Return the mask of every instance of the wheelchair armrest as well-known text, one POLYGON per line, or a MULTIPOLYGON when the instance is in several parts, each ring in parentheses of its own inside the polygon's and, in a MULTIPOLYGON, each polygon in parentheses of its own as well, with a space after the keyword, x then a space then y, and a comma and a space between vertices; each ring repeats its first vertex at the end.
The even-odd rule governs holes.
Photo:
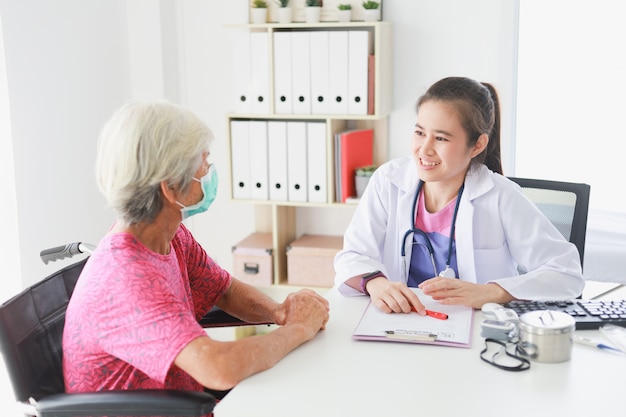
POLYGON ((104 416, 147 416, 147 415, 200 417, 211 413, 216 403, 215 398, 209 393, 197 391, 165 390, 126 390, 122 391, 106 391, 86 393, 76 393, 56 394, 45 397, 36 402, 35 407, 40 417, 69 417, 78 415, 95 417, 104 416))
POLYGON ((258 325, 273 324, 275 323, 269 322, 250 323, 237 318, 227 313, 215 305, 205 316, 200 319, 199 324, 204 328, 227 327, 243 326, 252 325, 258 325))

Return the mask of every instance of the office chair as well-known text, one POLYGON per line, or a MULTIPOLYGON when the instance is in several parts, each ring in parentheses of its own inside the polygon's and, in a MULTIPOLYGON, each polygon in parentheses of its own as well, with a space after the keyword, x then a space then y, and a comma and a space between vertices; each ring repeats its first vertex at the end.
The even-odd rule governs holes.
POLYGON ((576 246, 579 252, 581 267, 583 263, 589 203, 590 189, 589 184, 511 177, 507 177, 520 185, 524 193, 544 214, 557 228, 565 238, 576 246))
MULTIPOLYGON (((211 413, 216 403, 215 397, 206 392, 171 390, 145 390, 105 391, 89 393, 65 393, 62 366, 62 337, 66 308, 78 278, 86 262, 86 258, 54 273, 26 289, 0 306, 0 347, 17 401, 25 415, 46 417, 103 416, 202 416, 211 413)), ((89 247, 81 243, 75 243, 41 252, 43 262, 59 259, 88 251, 89 247)), ((221 326, 225 320, 228 326, 248 324, 218 309, 212 313, 207 314, 203 327, 221 326)))

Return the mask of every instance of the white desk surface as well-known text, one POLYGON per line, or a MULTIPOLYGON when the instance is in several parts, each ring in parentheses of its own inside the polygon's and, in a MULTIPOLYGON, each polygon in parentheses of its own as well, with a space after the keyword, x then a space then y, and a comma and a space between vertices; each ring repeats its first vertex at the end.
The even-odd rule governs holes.
MULTIPOLYGON (((498 417, 559 415, 580 416, 626 416, 625 392, 626 358, 602 350, 574 344, 570 361, 559 363, 531 363, 530 369, 522 372, 510 372, 498 369, 482 361, 479 356, 485 341, 480 335, 481 312, 476 312, 472 349, 391 342, 355 341, 350 338, 368 301, 366 297, 343 297, 334 289, 325 294, 331 305, 331 317, 326 330, 291 353, 271 369, 248 378, 235 387, 215 408, 216 417, 248 417, 252 416, 293 417, 375 416, 379 417, 424 416, 429 417, 464 416, 498 417)), ((626 299, 626 291, 622 288, 601 297, 607 299, 626 299)), ((584 334, 601 337, 597 330, 585 330, 584 334)))

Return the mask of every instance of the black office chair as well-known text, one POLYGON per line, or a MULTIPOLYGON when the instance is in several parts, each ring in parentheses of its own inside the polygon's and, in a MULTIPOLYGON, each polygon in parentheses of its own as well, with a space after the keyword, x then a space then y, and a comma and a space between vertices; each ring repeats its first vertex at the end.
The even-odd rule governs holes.
MULTIPOLYGON (((54 273, 23 291, 0 306, 0 348, 16 398, 25 415, 46 417, 105 416, 203 416, 211 413, 216 403, 215 396, 205 392, 172 390, 151 390, 107 391, 88 393, 65 393, 62 366, 62 337, 66 308, 78 278, 86 262, 86 258, 54 273)), ((72 256, 90 249, 88 245, 74 243, 63 247, 56 248, 40 253, 44 262, 72 256)), ((247 324, 218 309, 205 317, 203 327, 247 324)))
POLYGON ((568 241, 575 244, 579 253, 581 264, 583 264, 590 193, 590 188, 588 184, 524 178, 510 177, 508 178, 520 185, 524 193, 548 218, 568 241))

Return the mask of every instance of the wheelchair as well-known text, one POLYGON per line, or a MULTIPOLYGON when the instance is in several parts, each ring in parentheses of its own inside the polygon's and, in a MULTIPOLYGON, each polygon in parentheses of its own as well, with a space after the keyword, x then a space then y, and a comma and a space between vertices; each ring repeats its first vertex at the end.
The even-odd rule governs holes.
MULTIPOLYGON (((45 263, 84 254, 85 258, 55 272, 0 305, 0 348, 19 408, 28 416, 50 417, 101 416, 182 416, 198 417, 211 414, 217 402, 216 396, 208 392, 173 390, 141 390, 107 391, 84 393, 65 393, 62 366, 62 337, 67 306, 79 276, 95 246, 80 242, 73 243, 40 251, 40 258, 45 263)), ((215 307, 199 321, 203 328, 247 325, 248 324, 215 307)))

